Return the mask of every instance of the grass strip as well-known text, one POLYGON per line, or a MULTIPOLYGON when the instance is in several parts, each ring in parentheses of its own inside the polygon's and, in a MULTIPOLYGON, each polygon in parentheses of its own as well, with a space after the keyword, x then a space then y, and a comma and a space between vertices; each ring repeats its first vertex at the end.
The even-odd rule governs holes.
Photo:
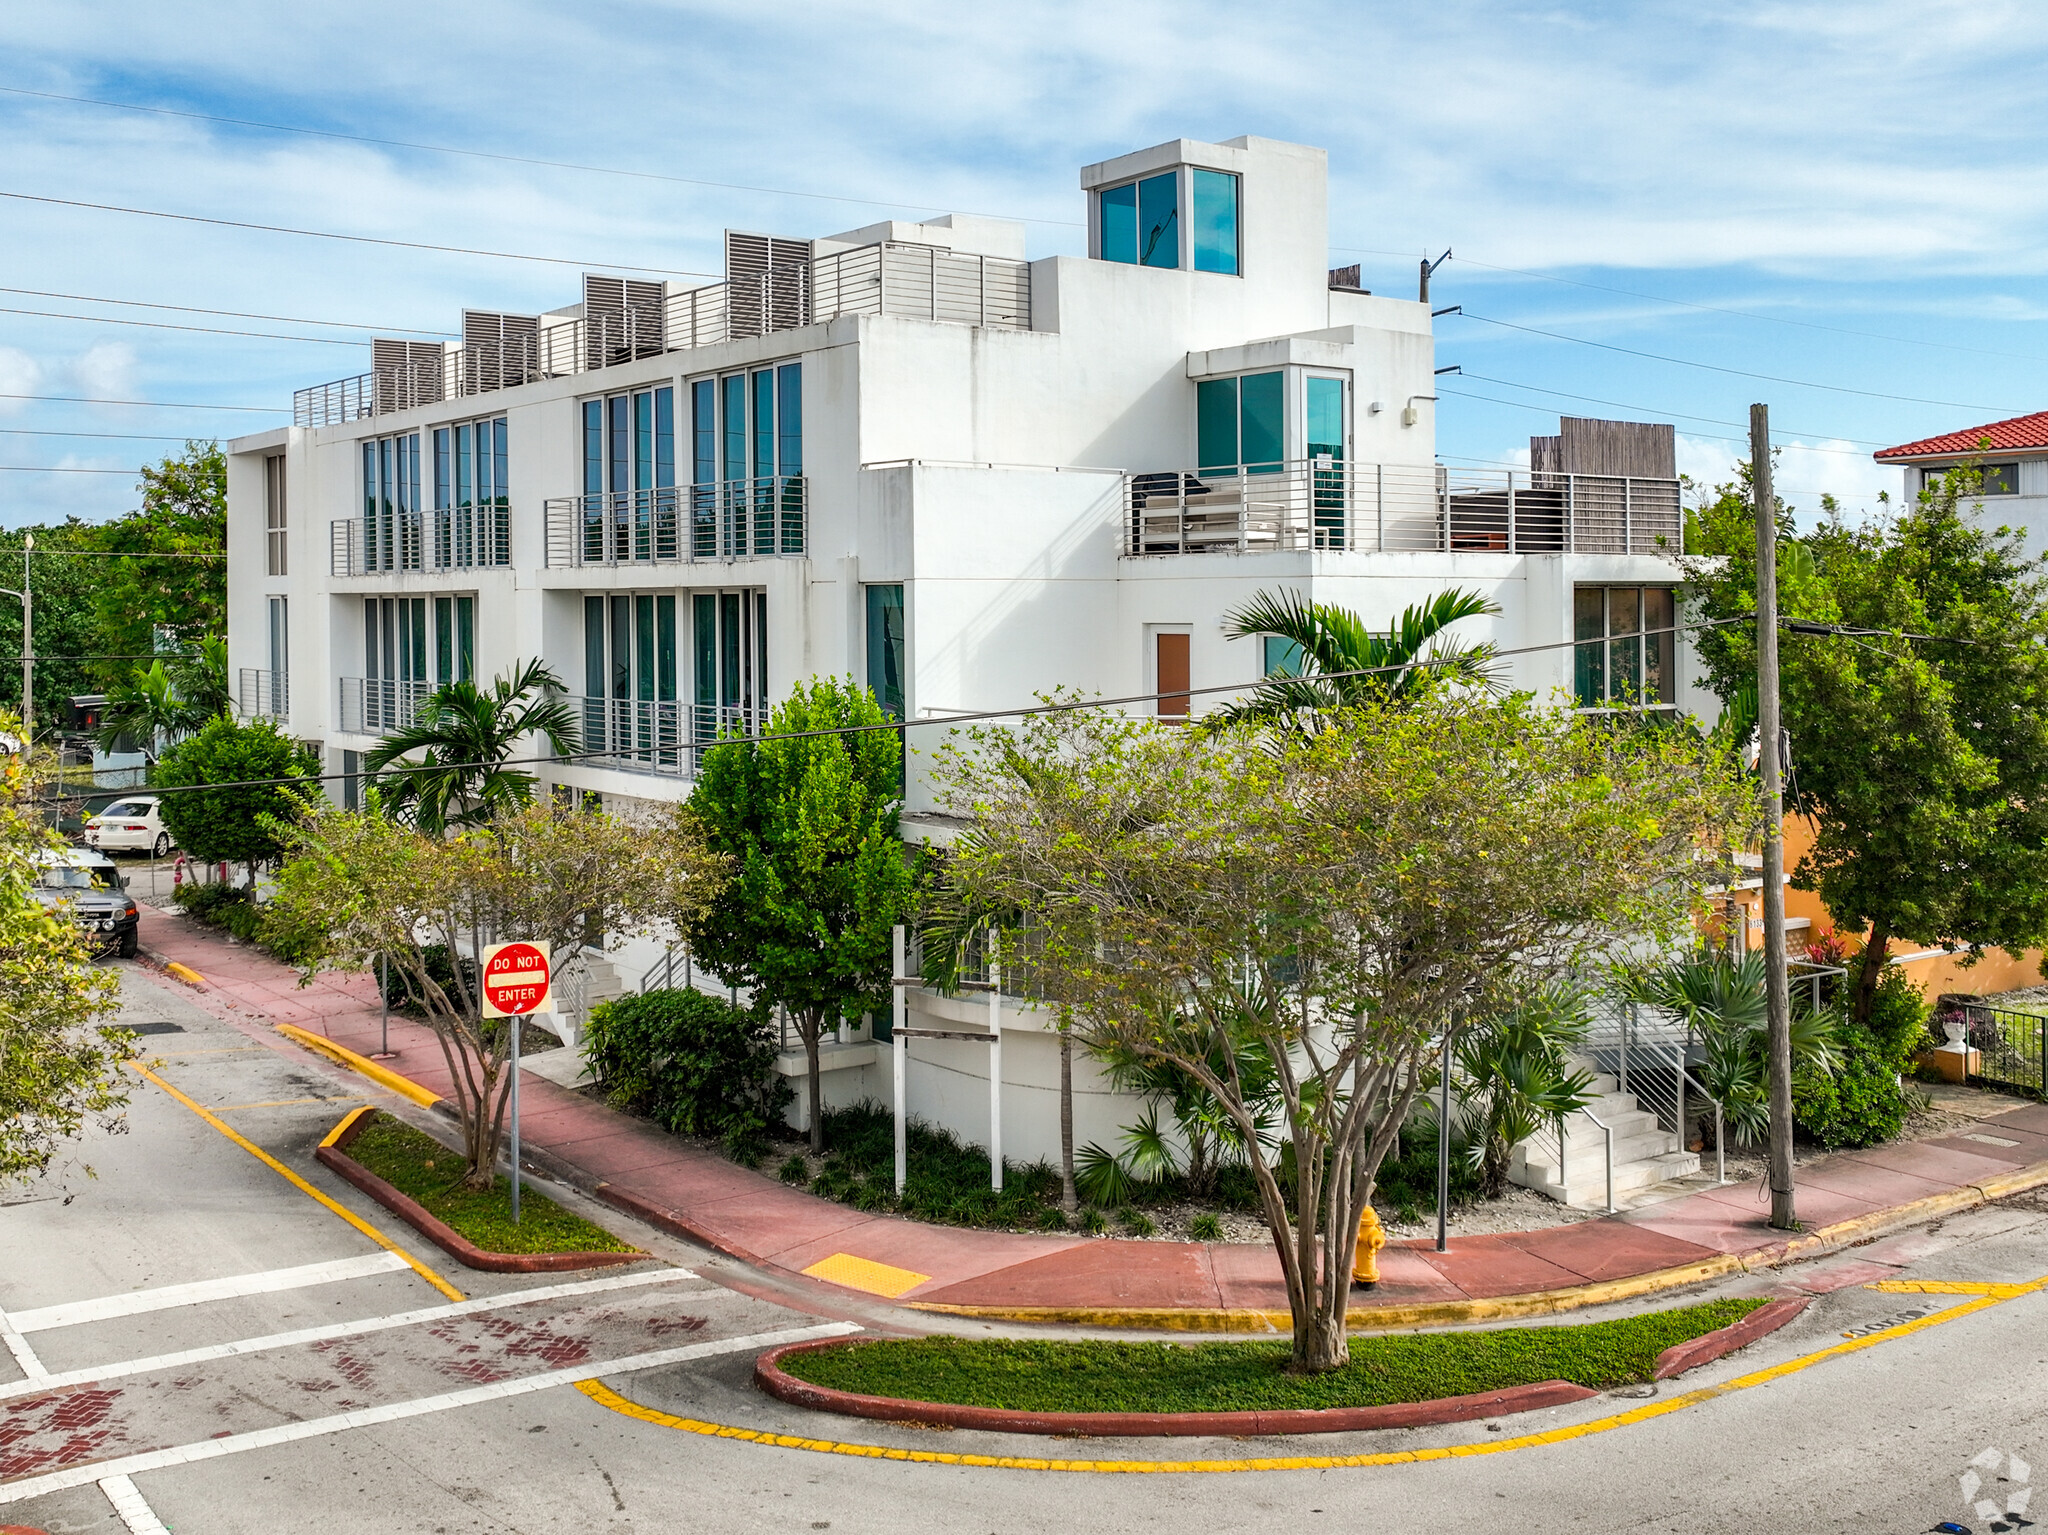
POLYGON ((1023 1411, 1172 1413, 1355 1407, 1418 1402, 1561 1379, 1599 1390, 1650 1380, 1658 1354, 1672 1346, 1736 1322, 1765 1303, 1761 1298, 1733 1299, 1590 1324, 1380 1336, 1352 1340, 1348 1367, 1312 1378, 1287 1374, 1289 1346, 1281 1341, 1190 1343, 931 1338, 863 1342, 786 1356, 780 1365, 788 1374, 816 1385, 866 1395, 1023 1411))
POLYGON ((520 1223, 511 1221, 509 1179, 499 1176, 488 1191, 464 1187, 465 1158, 426 1134, 383 1113, 376 1114, 344 1149, 348 1156, 407 1195, 481 1249, 495 1253, 530 1254, 575 1251, 629 1252, 636 1250, 607 1231, 567 1211, 528 1186, 522 1190, 520 1223))

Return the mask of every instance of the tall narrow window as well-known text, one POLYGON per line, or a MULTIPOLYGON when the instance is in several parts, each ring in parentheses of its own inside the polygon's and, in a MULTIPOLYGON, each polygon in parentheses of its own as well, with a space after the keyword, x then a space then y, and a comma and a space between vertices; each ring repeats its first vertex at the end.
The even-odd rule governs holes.
POLYGON ((1155 635, 1155 671, 1156 713, 1160 718, 1179 722, 1189 715, 1191 678, 1191 636, 1186 633, 1161 632, 1155 635))
POLYGON ((1305 414, 1306 451, 1312 479, 1313 513, 1316 543, 1320 547, 1342 546, 1345 517, 1345 381, 1340 378, 1310 376, 1306 381, 1305 414))
POLYGON ((601 495, 605 488, 602 413, 603 405, 601 400, 588 400, 583 405, 584 467, 585 494, 591 496, 601 495))
POLYGON ((1193 269, 1236 276, 1239 270, 1239 178, 1231 174, 1196 168, 1191 170, 1193 269))
POLYGON ((1201 380, 1197 385, 1197 466, 1202 474, 1234 474, 1239 461, 1239 391, 1237 378, 1201 380))
POLYGON ((867 644, 866 649, 867 685, 887 717, 897 720, 905 719, 906 695, 905 681, 906 637, 904 610, 904 587, 900 584, 878 584, 865 587, 867 644))
POLYGON ((454 680, 454 644, 453 597, 439 597, 434 600, 436 653, 435 682, 444 685, 454 680))
POLYGON ((270 683, 267 696, 258 701, 262 713, 281 718, 287 713, 287 694, 289 670, 289 642, 288 597, 274 596, 268 599, 270 683))
POLYGON ((285 458, 282 454, 267 456, 264 461, 266 532, 266 571, 269 576, 287 576, 287 519, 285 458))
POLYGON ((1178 173, 1169 172, 1138 182, 1138 207, 1139 263, 1149 267, 1176 268, 1180 266, 1180 233, 1178 213, 1178 173))
POLYGON ((1137 257, 1137 185, 1131 183, 1099 193, 1098 204, 1100 260, 1135 265, 1137 257))

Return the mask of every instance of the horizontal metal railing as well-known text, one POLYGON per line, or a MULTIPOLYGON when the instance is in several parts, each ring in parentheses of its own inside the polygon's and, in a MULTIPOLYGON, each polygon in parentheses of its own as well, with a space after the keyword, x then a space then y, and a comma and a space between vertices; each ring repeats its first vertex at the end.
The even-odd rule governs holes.
POLYGON ((807 490, 804 476, 775 476, 698 485, 549 499, 545 502, 547 567, 564 568, 723 560, 761 556, 803 556, 807 551, 807 490))
POLYGON ((545 319, 534 336, 448 347, 440 361, 382 368, 294 392, 294 423, 301 427, 330 426, 552 378, 579 374, 650 356, 771 334, 846 315, 893 316, 999 328, 1030 329, 1030 267, 1022 260, 958 253, 919 244, 887 242, 821 256, 807 265, 778 266, 764 273, 667 293, 659 309, 628 308, 623 314, 545 319))
POLYGON ((693 704, 681 701, 583 696, 570 702, 578 710, 584 762, 639 771, 686 776, 695 775, 705 751, 722 740, 759 736, 766 720, 766 711, 755 707, 693 704))
POLYGON ((330 569, 333 576, 357 576, 391 571, 462 569, 511 565, 510 506, 500 502, 359 518, 337 519, 330 523, 330 569))
POLYGON ((237 704, 239 713, 246 718, 286 719, 289 712, 288 672, 266 669, 240 668, 238 677, 237 704))
POLYGON ((1329 457, 1273 464, 1128 474, 1123 553, 1130 555, 1312 550, 1628 553, 1675 554, 1682 548, 1678 481, 1515 471, 1462 471, 1438 465, 1347 464, 1329 457))
POLYGON ((422 680, 349 677, 339 677, 339 730, 357 734, 378 735, 409 726, 424 716, 426 701, 435 693, 435 685, 422 680))

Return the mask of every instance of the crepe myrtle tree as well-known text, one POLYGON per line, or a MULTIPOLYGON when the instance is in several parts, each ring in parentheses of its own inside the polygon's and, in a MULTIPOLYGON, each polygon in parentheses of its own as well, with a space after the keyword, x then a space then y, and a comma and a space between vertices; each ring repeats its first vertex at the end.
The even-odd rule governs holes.
POLYGON ((476 983, 482 948, 495 941, 549 942, 557 969, 595 935, 626 934, 656 920, 685 923, 696 915, 723 882, 723 861, 708 852, 694 816, 681 806, 651 824, 631 824, 609 814, 549 799, 502 805, 488 823, 441 836, 405 826, 384 813, 373 790, 363 811, 320 809, 287 831, 287 855, 268 911, 271 924, 303 953, 305 979, 322 968, 365 970, 387 959, 392 978, 433 1027, 449 1071, 471 1186, 488 1189, 495 1175, 505 1110, 510 1033, 501 1020, 485 1019, 476 983), (431 962, 436 949, 457 962, 443 966, 431 962))
POLYGON ((1712 853, 1754 828, 1754 798, 1715 749, 1681 733, 1595 723, 1514 699, 1437 690, 1328 713, 1319 732, 1274 738, 1254 722, 1209 735, 1084 710, 1040 716, 1013 730, 981 730, 942 751, 936 768, 948 805, 974 820, 977 835, 957 842, 945 871, 965 905, 1023 912, 1033 931, 1032 979, 1068 1030, 1099 1055, 1160 1062, 1190 1077, 1221 1107, 1245 1153, 1285 1277, 1293 1323, 1292 1369, 1316 1373, 1345 1365, 1350 1263, 1360 1213, 1442 1041, 1470 1020, 1503 1014, 1620 944, 1682 929, 1703 887, 1727 877, 1728 860, 1712 853), (1319 1232, 1334 1250, 1319 1262, 1319 1232))

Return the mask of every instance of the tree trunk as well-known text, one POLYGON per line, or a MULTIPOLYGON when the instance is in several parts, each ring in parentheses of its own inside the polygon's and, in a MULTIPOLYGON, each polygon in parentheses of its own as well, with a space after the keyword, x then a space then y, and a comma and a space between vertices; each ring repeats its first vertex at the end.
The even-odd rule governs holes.
POLYGON ((1320 1306, 1312 1313, 1296 1320, 1290 1368, 1296 1374, 1318 1374, 1341 1368, 1349 1363, 1348 1341, 1343 1318, 1324 1315, 1320 1306))
POLYGON ((1852 1004, 1851 1020, 1867 1028, 1873 1012, 1876 991, 1887 959, 1890 933, 1885 919, 1879 918, 1873 922, 1863 953, 1852 1004))
POLYGON ((1069 1033, 1062 1029, 1060 1037, 1060 1070, 1061 1208, 1070 1223, 1078 1211, 1078 1200, 1074 1172, 1074 1139, 1072 1081, 1072 1041, 1069 1033))
POLYGON ((822 1118, 820 1046, 823 1014, 821 1010, 807 1010, 799 1014, 799 1026, 806 1052, 808 1083, 808 1113, 810 1148, 813 1155, 823 1155, 824 1137, 822 1118))

